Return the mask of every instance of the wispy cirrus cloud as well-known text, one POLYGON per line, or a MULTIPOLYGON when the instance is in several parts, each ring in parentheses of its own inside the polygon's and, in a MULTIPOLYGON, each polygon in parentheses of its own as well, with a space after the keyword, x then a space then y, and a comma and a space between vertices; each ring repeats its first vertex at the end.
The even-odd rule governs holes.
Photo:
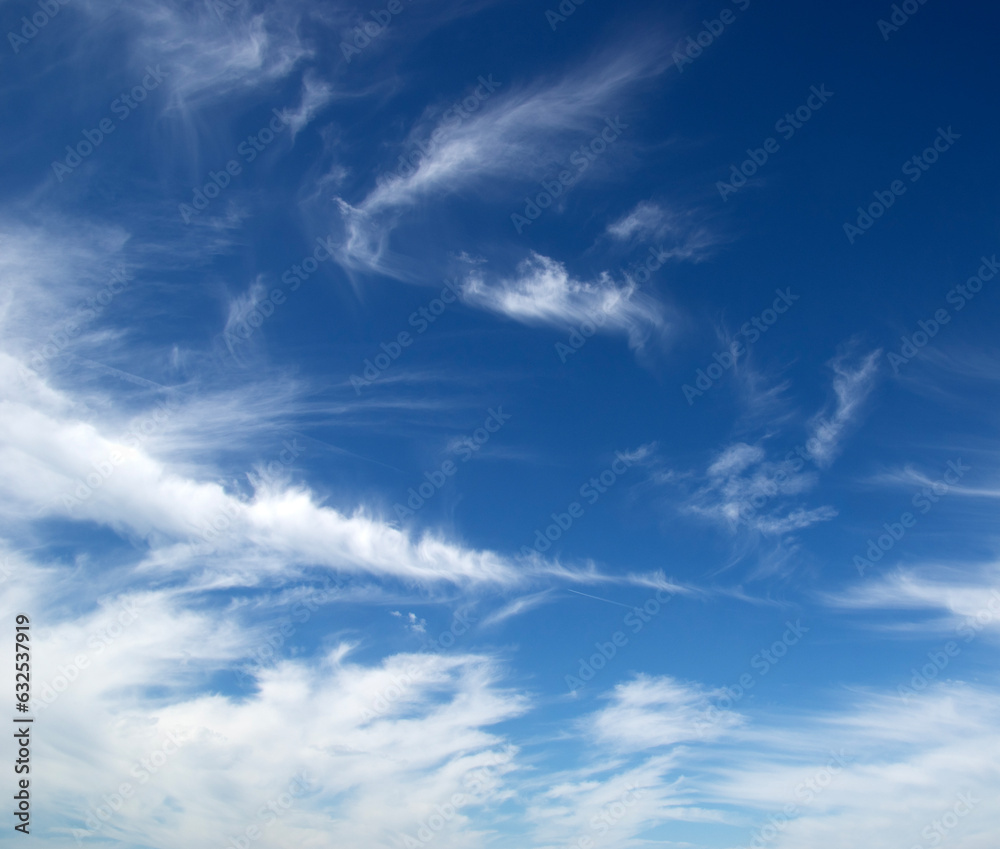
POLYGON ((992 727, 997 711, 994 688, 941 683, 906 703, 894 693, 866 693, 790 719, 750 707, 741 715, 717 705, 732 703, 735 687, 728 694, 664 677, 633 676, 603 695, 609 705, 585 716, 577 731, 590 744, 589 755, 577 767, 548 775, 546 792, 537 794, 527 816, 536 823, 537 845, 550 846, 597 836, 613 847, 632 846, 652 829, 682 823, 697 845, 724 845, 711 835, 724 825, 726 845, 770 845, 783 849, 806 845, 830 849, 841 846, 846 834, 883 849, 898 845, 900 833, 919 842, 960 796, 970 802, 945 832, 961 823, 963 844, 985 849, 998 817, 983 802, 1000 787, 1000 772, 993 761, 1000 739, 992 727))
POLYGON ((325 106, 335 98, 335 89, 333 84, 320 78, 313 70, 308 70, 303 77, 301 99, 298 107, 286 109, 284 115, 289 124, 293 140, 303 128, 309 125, 325 106))
POLYGON ((167 72, 167 87, 172 107, 183 112, 240 92, 247 93, 286 77, 314 52, 299 33, 305 9, 291 5, 270 4, 252 11, 249 4, 237 4, 222 17, 212 4, 153 3, 140 1, 121 7, 130 24, 131 48, 140 67, 151 61, 163 63, 167 72))
POLYGON ((819 479, 815 470, 806 470, 804 461, 793 453, 777 461, 767 460, 763 446, 740 442, 727 446, 708 467, 704 484, 693 493, 685 509, 693 514, 728 525, 732 530, 751 529, 770 536, 778 536, 835 518, 837 511, 829 506, 807 509, 796 504, 794 499, 812 489, 819 479))
MULTIPOLYGON (((441 582, 500 587, 520 586, 539 580, 617 581, 590 566, 578 569, 533 558, 528 561, 493 551, 470 549, 435 531, 412 532, 401 528, 361 504, 339 509, 327 505, 305 485, 282 473, 255 483, 251 494, 212 481, 209 469, 192 461, 192 453, 231 442, 231 428, 219 424, 248 418, 234 409, 218 408, 207 423, 188 409, 183 397, 172 398, 173 409, 148 409, 149 432, 108 433, 101 422, 88 419, 71 396, 53 387, 8 355, 0 352, 0 461, 0 502, 24 522, 52 519, 92 522, 149 545, 144 569, 169 573, 201 573, 208 569, 225 583, 255 585, 265 577, 300 574, 303 567, 323 567, 345 573, 363 573, 430 586, 441 582), (169 427, 162 454, 155 450, 154 434, 169 427), (184 427, 196 430, 185 438, 184 427)), ((286 440, 279 449, 282 467, 290 466, 303 448, 286 440)))
POLYGON ((644 200, 639 202, 629 211, 606 226, 606 235, 619 244, 626 246, 642 243, 654 243, 658 245, 658 255, 664 259, 699 261, 705 258, 722 238, 720 234, 711 230, 708 225, 696 218, 697 210, 679 210, 675 207, 662 205, 653 201, 644 200))
POLYGON ((398 175, 375 186, 360 200, 335 199, 343 227, 339 260, 346 269, 374 271, 404 280, 412 280, 409 263, 389 250, 389 236, 410 209, 448 193, 462 192, 472 186, 498 193, 512 181, 523 182, 542 178, 549 164, 564 161, 573 151, 573 141, 593 134, 607 117, 623 110, 637 84, 662 72, 666 63, 651 42, 631 45, 628 50, 616 48, 588 64, 585 71, 526 85, 500 79, 501 90, 492 93, 480 109, 459 122, 448 118, 429 128, 424 121, 415 131, 414 139, 433 138, 432 148, 408 176, 398 175))
POLYGON ((555 601, 553 589, 547 589, 539 592, 520 596, 492 612, 483 621, 483 626, 486 627, 499 624, 515 617, 529 612, 545 604, 555 601))
POLYGON ((46 630, 36 632, 35 695, 50 733, 32 747, 35 760, 49 768, 49 790, 34 806, 63 837, 125 844, 212 846, 244 838, 251 827, 260 846, 278 847, 293 839, 302 844, 334 838, 348 845, 389 846, 424 827, 439 807, 463 793, 458 814, 434 829, 450 845, 473 847, 482 835, 473 813, 509 792, 505 775, 516 768, 516 749, 491 727, 525 714, 531 701, 501 686, 499 666, 489 657, 473 654, 395 654, 373 663, 354 658, 354 644, 338 641, 305 659, 285 657, 255 668, 250 692, 224 695, 203 688, 208 677, 228 675, 264 644, 269 633, 233 608, 225 618, 197 608, 191 595, 162 590, 109 598, 100 604, 75 598, 71 616, 63 606, 74 589, 64 568, 60 577, 26 601, 46 630), (98 744, 84 751, 73 743, 83 731, 86 716, 87 738, 98 744), (305 789, 288 797, 290 779, 304 775, 305 789), (275 735, 284 741, 280 748, 264 742, 275 735), (124 805, 113 801, 125 792, 124 805))
POLYGON ((640 201, 631 211, 614 222, 608 225, 607 231, 613 238, 624 241, 636 237, 656 237, 666 225, 666 214, 660 206, 650 201, 640 201))
POLYGON ((830 364, 835 374, 833 387, 836 398, 832 412, 820 412, 810 422, 811 435, 806 446, 810 454, 821 467, 830 464, 838 451, 840 442, 844 434, 860 413, 861 407, 875 386, 881 349, 877 349, 853 361, 846 355, 837 356, 830 364))
POLYGON ((995 633, 1000 629, 1000 563, 987 563, 960 567, 949 564, 928 564, 894 569, 863 585, 824 595, 826 602, 836 608, 861 611, 881 610, 886 611, 898 610, 921 611, 938 614, 937 622, 923 624, 935 630, 961 631, 964 636, 976 634, 985 629, 995 633))
POLYGON ((480 111, 454 126, 439 124, 439 143, 410 176, 391 180, 375 188, 364 200, 362 207, 370 212, 409 205, 422 196, 441 191, 452 191, 483 178, 509 176, 531 179, 539 163, 561 160, 569 151, 563 149, 571 138, 589 133, 607 117, 609 109, 627 99, 629 90, 642 80, 661 73, 665 64, 651 44, 638 44, 633 51, 611 50, 588 65, 584 72, 524 86, 506 82, 507 90, 493 94, 480 111))
MULTIPOLYGON (((833 519, 838 515, 837 509, 828 505, 809 507, 801 504, 801 497, 818 485, 821 472, 831 464, 839 452, 841 443, 860 414, 864 402, 874 387, 880 351, 875 350, 853 364, 845 354, 832 360, 834 401, 833 410, 822 410, 807 420, 805 444, 774 456, 767 448, 775 437, 774 426, 792 421, 791 413, 786 413, 779 420, 765 422, 769 432, 757 442, 734 441, 716 452, 703 472, 659 473, 661 480, 681 487, 687 494, 679 510, 727 526, 731 531, 750 530, 769 536, 778 537, 833 519)), ((787 382, 772 388, 763 402, 768 408, 787 407, 787 382)))

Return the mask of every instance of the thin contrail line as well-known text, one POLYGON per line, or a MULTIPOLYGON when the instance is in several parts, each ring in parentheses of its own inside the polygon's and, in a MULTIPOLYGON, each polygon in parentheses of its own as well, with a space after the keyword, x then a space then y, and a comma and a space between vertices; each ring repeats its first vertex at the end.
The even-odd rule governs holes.
POLYGON ((72 355, 74 359, 82 363, 105 373, 142 386, 149 387, 170 392, 179 392, 176 388, 160 384, 146 378, 141 377, 125 371, 111 367, 99 362, 75 355, 72 355))
POLYGON ((303 433, 295 431, 288 431, 292 434, 317 443, 327 447, 336 452, 379 465, 398 472, 403 473, 403 470, 391 465, 367 456, 353 452, 303 433))
POLYGON ((632 609, 632 606, 611 600, 591 595, 570 589, 567 591, 574 593, 598 600, 632 609))

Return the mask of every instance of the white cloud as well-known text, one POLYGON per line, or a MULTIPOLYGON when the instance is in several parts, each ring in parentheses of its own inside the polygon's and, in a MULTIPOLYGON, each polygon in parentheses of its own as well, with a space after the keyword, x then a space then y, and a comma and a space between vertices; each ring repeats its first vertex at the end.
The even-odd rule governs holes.
POLYGON ((954 803, 963 790, 982 800, 966 817, 953 817, 959 824, 949 841, 971 849, 985 849, 1000 823, 996 810, 984 802, 1000 789, 996 755, 1000 751, 995 690, 953 684, 936 686, 908 704, 895 694, 873 695, 843 709, 785 721, 748 737, 749 749, 729 751, 726 766, 715 771, 719 780, 707 782, 703 794, 719 803, 756 809, 756 816, 744 817, 747 844, 768 822, 781 825, 767 832, 775 849, 809 846, 815 849, 832 849, 859 842, 877 849, 919 844, 954 803))
POLYGON ((338 260, 348 270, 368 269, 404 280, 412 279, 411 263, 388 252, 389 236, 406 210, 431 197, 463 190, 487 180, 536 180, 545 176, 543 163, 565 163, 578 145, 601 130, 604 120, 616 117, 630 88, 643 79, 659 74, 666 65, 657 45, 651 42, 636 44, 590 63, 585 71, 566 75, 561 79, 519 87, 508 80, 499 80, 500 86, 478 110, 457 124, 452 117, 430 128, 423 123, 415 129, 408 143, 433 137, 433 145, 412 173, 380 182, 363 198, 354 202, 336 198, 344 230, 338 260))
MULTIPOLYGON (((808 508, 796 503, 797 498, 815 487, 819 479, 818 472, 831 464, 850 425, 857 419, 862 405, 874 386, 880 350, 865 355, 856 366, 849 366, 846 355, 835 358, 831 364, 835 374, 833 384, 836 402, 832 413, 819 412, 808 421, 806 444, 785 453, 781 460, 769 460, 763 445, 737 441, 723 448, 709 463, 705 472, 683 475, 659 472, 657 481, 682 484, 689 478, 702 481, 681 506, 682 511, 726 525, 733 531, 746 528, 775 538, 835 518, 839 512, 830 505, 808 508), (812 462, 818 468, 808 468, 812 462)), ((770 408, 788 386, 780 384, 758 402, 770 408)), ((769 421, 767 438, 772 438, 774 421, 769 421)))
POLYGON ((835 407, 831 415, 819 414, 810 422, 812 434, 805 447, 820 466, 825 466, 831 463, 838 450, 840 441, 846 429, 857 418, 861 406, 874 387, 881 348, 866 354, 853 368, 845 355, 838 357, 831 362, 835 375, 833 386, 836 397, 835 407))
POLYGON ((793 453, 779 461, 769 461, 762 446, 738 442, 725 447, 709 465, 703 482, 683 507, 687 512, 724 524, 734 530, 742 528, 751 529, 770 536, 778 536, 835 518, 837 511, 829 506, 807 509, 795 505, 794 499, 812 489, 817 481, 817 473, 804 469, 804 461, 793 453))
POLYGON ((220 552, 234 553, 244 546, 257 546, 263 552, 301 564, 324 565, 337 570, 361 570, 422 580, 448 580, 517 583, 514 566, 495 553, 469 551, 429 534, 415 541, 402 531, 359 511, 350 516, 319 504, 305 489, 264 487, 248 502, 226 493, 222 486, 185 476, 140 448, 110 439, 86 421, 31 407, 24 397, 7 395, 0 403, 4 415, 0 427, 0 497, 19 512, 27 510, 37 515, 95 522, 141 538, 154 536, 182 544, 176 554, 183 560, 185 550, 193 562, 204 556, 198 530, 212 525, 232 531, 220 535, 216 545, 220 552))
POLYGON ((750 466, 761 462, 765 456, 763 449, 759 446, 752 446, 742 442, 733 444, 727 447, 708 468, 708 474, 713 477, 738 474, 750 466))
POLYGON ((488 727, 524 714, 529 702, 497 687, 497 670, 488 658, 472 655, 395 655, 367 665, 351 662, 351 648, 340 643, 307 661, 283 660, 256 672, 256 689, 243 695, 222 695, 205 685, 212 676, 232 667, 255 646, 259 632, 238 626, 236 616, 196 610, 163 592, 138 595, 135 618, 115 640, 106 636, 119 607, 116 603, 60 621, 35 598, 36 621, 53 623, 44 637, 36 633, 35 697, 50 698, 56 687, 61 691, 42 712, 46 733, 35 740, 32 766, 46 776, 46 792, 34 800, 34 814, 66 838, 119 841, 124 845, 182 845, 209 849, 258 827, 254 846, 319 845, 333 840, 342 845, 392 847, 435 814, 435 805, 452 804, 454 794, 464 794, 455 816, 436 830, 444 846, 473 847, 481 836, 469 816, 505 793, 503 776, 513 768, 514 750, 488 727), (295 798, 283 797, 294 775, 305 775, 309 790, 295 798), (269 801, 276 801, 280 820, 261 811, 269 801))
POLYGON ((36 739, 32 760, 49 789, 35 800, 34 812, 67 840, 87 829, 123 844, 218 846, 256 826, 261 849, 297 844, 397 847, 404 834, 419 841, 424 827, 437 846, 470 849, 492 836, 539 849, 590 839, 609 849, 633 847, 654 828, 681 823, 698 846, 698 826, 742 829, 742 846, 777 813, 780 826, 768 843, 780 849, 839 849, 845 839, 881 849, 897 847, 901 836, 919 843, 921 830, 950 809, 960 792, 979 800, 950 836, 964 847, 990 849, 1000 819, 986 801, 1000 791, 997 691, 986 685, 938 684, 904 702, 895 693, 875 694, 794 716, 722 709, 727 691, 663 676, 630 676, 606 693, 597 709, 577 717, 561 735, 512 737, 533 702, 502 685, 502 665, 484 654, 396 654, 363 662, 356 647, 330 636, 318 651, 290 659, 311 630, 297 624, 272 663, 254 672, 255 686, 243 693, 222 694, 213 683, 263 644, 267 607, 232 602, 221 609, 187 589, 135 589, 97 601, 91 580, 104 566, 41 566, 15 555, 0 603, 0 616, 31 609, 36 625, 35 697, 51 703, 42 711, 46 733, 36 739), (573 741, 575 764, 553 764, 548 749, 573 741), (307 792, 286 796, 292 777, 305 773, 307 792), (269 801, 277 802, 278 820, 260 814, 269 801), (119 807, 104 823, 95 814, 119 807), (447 804, 455 812, 434 817, 447 804))
POLYGON ((5 282, 0 300, 0 327, 3 333, 3 349, 36 364, 34 368, 45 369, 71 351, 91 348, 101 326, 98 319, 114 298, 126 297, 133 264, 125 252, 131 236, 122 228, 90 222, 78 222, 47 216, 41 221, 23 221, 5 220, 0 223, 0 272, 5 282))
POLYGON ((580 281, 571 277, 563 264, 537 253, 533 253, 517 267, 517 277, 488 284, 485 274, 479 271, 469 274, 462 289, 463 299, 470 305, 498 313, 521 323, 531 325, 549 325, 567 329, 577 329, 586 321, 605 332, 620 332, 626 334, 633 349, 641 348, 652 333, 665 333, 669 327, 665 308, 658 302, 637 290, 634 284, 616 285, 606 272, 595 282, 580 281))
POLYGON ((625 241, 635 237, 642 237, 649 238, 657 236, 664 226, 665 214, 662 208, 657 204, 647 201, 641 201, 626 215, 609 225, 607 229, 608 233, 616 239, 625 241))
POLYGON ((826 597, 831 605, 851 610, 906 610, 938 612, 942 615, 936 626, 942 630, 952 630, 969 640, 984 631, 1000 631, 1000 563, 957 570, 951 567, 928 565, 907 569, 896 569, 877 578, 868 578, 863 585, 826 597))
POLYGON ((171 96, 171 106, 185 112, 195 106, 201 106, 239 92, 248 92, 287 77, 311 52, 299 36, 300 12, 293 5, 271 4, 251 14, 249 4, 244 4, 220 19, 214 4, 177 4, 139 1, 121 7, 135 25, 133 50, 137 68, 161 62, 166 76, 165 84, 171 96))
POLYGON ((525 177, 531 163, 564 159, 571 149, 562 150, 570 138, 598 131, 616 102, 620 103, 628 89, 643 78, 659 74, 663 62, 652 45, 639 44, 633 49, 605 57, 589 66, 586 72, 568 75, 560 80, 518 89, 508 82, 502 91, 493 94, 480 111, 456 125, 440 124, 439 144, 420 164, 412 175, 388 182, 378 187, 365 199, 364 206, 370 210, 408 205, 427 192, 455 189, 479 177, 509 175, 525 177))
POLYGON ((792 510, 784 516, 768 516, 755 518, 753 523, 755 528, 765 534, 778 536, 809 527, 815 523, 833 520, 839 514, 835 508, 828 506, 824 506, 811 509, 797 508, 792 510))
POLYGON ((482 623, 484 627, 500 624, 514 617, 528 612, 544 604, 554 601, 552 589, 547 589, 539 592, 518 597, 487 616, 482 623))
POLYGON ((402 619, 407 629, 414 633, 422 634, 426 632, 426 620, 418 617, 415 613, 411 612, 404 614, 399 611, 391 611, 392 616, 402 619))
MULTIPOLYGON (((590 755, 578 769, 545 776, 548 790, 528 811, 544 846, 574 844, 580 836, 603 836, 605 846, 630 847, 649 836, 648 829, 675 821, 729 825, 726 845, 829 849, 856 842, 882 849, 919 843, 964 792, 973 801, 972 812, 945 820, 956 827, 950 838, 956 845, 987 849, 1000 817, 987 801, 1000 791, 998 704, 995 688, 939 683, 907 703, 895 693, 864 695, 847 704, 832 704, 811 714, 742 716, 715 708, 714 734, 698 739, 698 719, 709 703, 720 704, 720 694, 670 679, 638 676, 617 686, 607 697, 612 704, 581 722, 590 755), (621 804, 620 793, 628 784, 637 788, 637 804, 621 804), (593 816, 610 803, 616 803, 618 817, 593 816)), ((713 832, 699 832, 688 824, 689 845, 721 845, 713 832)))
POLYGON ((245 323, 247 319, 255 310, 260 303, 266 299, 268 294, 267 289, 259 276, 250 286, 245 293, 237 295, 230 300, 226 323, 223 331, 224 335, 234 334, 241 324, 245 323))
POLYGON ((731 711, 719 711, 710 723, 705 718, 713 700, 724 695, 723 691, 710 691, 699 686, 680 682, 668 676, 654 677, 639 675, 632 679, 617 685, 609 696, 610 705, 586 720, 587 732, 598 742, 617 752, 642 752, 650 749, 716 737, 741 724, 743 718, 731 711))
POLYGON ((653 250, 660 263, 670 260, 682 260, 698 262, 706 258, 722 239, 720 234, 712 231, 704 222, 706 213, 694 208, 683 210, 674 207, 666 208, 652 201, 640 201, 634 208, 607 226, 606 235, 619 244, 620 249, 631 250, 640 244, 654 246, 653 250))
POLYGON ((293 140, 302 129, 312 122, 313 118, 334 98, 334 90, 331 84, 318 78, 314 71, 309 71, 303 77, 301 102, 297 108, 285 110, 285 117, 289 123, 293 140))
MULTIPOLYGON (((24 522, 53 518, 102 525, 149 548, 143 569, 202 576, 224 585, 255 585, 265 578, 299 574, 308 566, 411 582, 430 588, 448 583, 493 588, 523 586, 539 580, 598 582, 644 580, 643 576, 616 578, 602 574, 591 564, 572 567, 537 558, 509 557, 495 551, 470 549, 435 532, 410 533, 356 503, 342 509, 326 505, 306 486, 294 483, 290 471, 303 447, 297 440, 286 440, 273 450, 272 465, 281 464, 277 474, 255 475, 252 492, 215 483, 210 466, 194 462, 193 456, 233 450, 232 425, 249 419, 249 448, 260 439, 255 427, 272 428, 274 396, 269 399, 260 422, 243 404, 243 396, 220 393, 217 405, 209 393, 194 404, 174 395, 172 407, 146 408, 136 416, 140 428, 109 427, 71 395, 60 391, 5 353, 0 354, 0 505, 24 522)), ((88 400, 100 410, 109 406, 107 399, 97 394, 88 400)))
POLYGON ((962 456, 948 461, 934 474, 919 470, 912 465, 880 473, 871 477, 870 481, 874 484, 898 488, 913 489, 913 487, 934 489, 936 495, 948 494, 972 498, 995 499, 1000 498, 1000 487, 989 486, 962 485, 958 482, 973 468, 965 464, 962 456))

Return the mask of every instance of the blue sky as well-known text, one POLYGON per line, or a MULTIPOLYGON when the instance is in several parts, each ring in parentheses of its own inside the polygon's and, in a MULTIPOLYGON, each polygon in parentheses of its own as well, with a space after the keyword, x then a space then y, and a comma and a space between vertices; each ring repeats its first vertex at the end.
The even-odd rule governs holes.
POLYGON ((647 847, 990 847, 997 833, 1000 580, 998 561, 998 240, 995 12, 934 1, 815 8, 792 3, 390 2, 385 4, 3 0, 2 103, 0 415, 3 622, 25 612, 32 620, 32 833, 47 845, 127 847, 647 847))

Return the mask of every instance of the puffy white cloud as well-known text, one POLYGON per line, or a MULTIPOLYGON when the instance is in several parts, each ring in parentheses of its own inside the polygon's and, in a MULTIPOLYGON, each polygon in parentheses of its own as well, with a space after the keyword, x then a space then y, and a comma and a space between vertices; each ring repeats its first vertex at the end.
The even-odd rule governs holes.
POLYGON ((518 266, 516 278, 490 283, 482 271, 469 275, 462 289, 463 299, 471 305, 495 312, 527 325, 550 325, 562 328, 578 328, 583 322, 588 322, 604 332, 618 332, 627 334, 631 348, 641 348, 652 333, 667 332, 669 325, 665 308, 652 298, 638 291, 634 284, 616 285, 606 272, 595 282, 580 281, 572 278, 563 264, 533 252, 530 257, 518 266))

